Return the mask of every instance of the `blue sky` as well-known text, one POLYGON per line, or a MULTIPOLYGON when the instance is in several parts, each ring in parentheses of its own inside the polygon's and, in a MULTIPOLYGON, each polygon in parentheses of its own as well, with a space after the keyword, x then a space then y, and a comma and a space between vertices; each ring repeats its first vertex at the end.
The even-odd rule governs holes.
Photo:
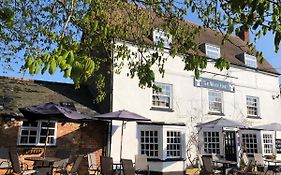
MULTIPOLYGON (((277 71, 281 72, 281 46, 278 52, 279 53, 275 53, 274 48, 274 39, 272 34, 268 33, 267 35, 261 38, 256 42, 256 46, 257 50, 262 51, 264 55, 265 58, 271 63, 273 67, 277 69, 277 71)), ((58 68, 54 75, 50 75, 47 70, 44 75, 39 74, 37 75, 31 76, 27 73, 20 73, 16 70, 19 70, 20 66, 21 65, 14 65, 14 67, 16 71, 10 71, 6 73, 0 72, 1 77, 2 76, 6 76, 24 78, 41 80, 50 81, 63 82, 72 83, 72 80, 68 78, 66 80, 63 76, 63 73, 59 72, 58 68)), ((187 20, 200 24, 201 23, 196 14, 189 13, 187 17, 187 20)), ((251 38, 251 41, 253 41, 253 34, 250 34, 251 38)))

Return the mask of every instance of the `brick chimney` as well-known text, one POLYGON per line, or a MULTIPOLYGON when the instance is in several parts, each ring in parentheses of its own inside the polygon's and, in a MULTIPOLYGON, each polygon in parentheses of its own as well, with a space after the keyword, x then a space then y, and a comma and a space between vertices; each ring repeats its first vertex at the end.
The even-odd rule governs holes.
POLYGON ((240 31, 237 35, 238 37, 247 43, 250 43, 250 38, 249 31, 247 30, 243 30, 245 29, 240 28, 240 31))

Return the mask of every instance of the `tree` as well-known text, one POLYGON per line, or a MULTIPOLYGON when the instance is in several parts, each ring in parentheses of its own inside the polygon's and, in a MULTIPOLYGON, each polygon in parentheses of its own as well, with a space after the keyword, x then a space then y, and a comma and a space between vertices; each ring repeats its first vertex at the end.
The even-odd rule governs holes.
MULTIPOLYGON (((148 55, 142 54, 138 56, 130 51, 126 45, 115 45, 115 41, 129 40, 138 45, 140 53, 146 53, 150 47, 159 51, 163 50, 163 42, 156 44, 150 42, 147 38, 151 35, 152 27, 156 27, 173 38, 170 51, 172 57, 179 54, 183 55, 183 61, 185 65, 185 70, 194 72, 198 78, 200 70, 206 68, 207 62, 206 58, 196 54, 199 46, 193 41, 200 29, 198 26, 185 23, 184 16, 188 14, 189 9, 198 13, 204 24, 208 27, 222 32, 226 30, 225 39, 235 30, 241 29, 246 30, 252 29, 257 31, 256 38, 269 32, 273 32, 276 36, 274 41, 277 52, 281 37, 280 16, 280 0, 264 1, 259 0, 247 1, 225 1, 219 0, 203 1, 195 0, 185 1, 137 0, 111 0, 107 1, 99 0, 24 0, 2 0, 0 7, 0 43, 2 68, 11 68, 12 62, 18 62, 21 58, 25 63, 21 69, 28 71, 31 75, 40 73, 44 74, 48 70, 52 75, 57 68, 64 72, 64 76, 72 79, 77 87, 88 80, 93 74, 96 78, 96 84, 100 94, 97 100, 101 101, 105 95, 103 91, 104 85, 104 75, 99 73, 100 65, 107 63, 112 64, 111 50, 115 53, 119 64, 114 64, 116 72, 120 71, 125 60, 129 61, 130 77, 138 76, 140 87, 153 87, 154 75, 151 65, 157 65, 160 73, 164 75, 164 66, 166 59, 160 52, 152 52, 148 55)), ((229 67, 229 63, 221 57, 215 65, 221 69, 229 67)))

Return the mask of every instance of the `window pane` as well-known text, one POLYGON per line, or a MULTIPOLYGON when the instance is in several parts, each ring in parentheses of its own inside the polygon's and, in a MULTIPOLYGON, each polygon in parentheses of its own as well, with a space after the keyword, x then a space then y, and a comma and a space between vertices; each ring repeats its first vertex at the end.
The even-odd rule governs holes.
POLYGON ((145 153, 149 157, 157 157, 158 155, 158 153, 156 153, 158 150, 158 131, 155 131, 152 130, 148 131, 141 131, 141 136, 145 134, 145 139, 142 139, 141 137, 140 144, 141 152, 145 153))
POLYGON ((155 83, 155 85, 161 89, 160 92, 153 90, 152 101, 152 105, 154 106, 168 108, 172 108, 171 103, 171 92, 172 88, 170 87, 173 85, 161 83, 155 83))

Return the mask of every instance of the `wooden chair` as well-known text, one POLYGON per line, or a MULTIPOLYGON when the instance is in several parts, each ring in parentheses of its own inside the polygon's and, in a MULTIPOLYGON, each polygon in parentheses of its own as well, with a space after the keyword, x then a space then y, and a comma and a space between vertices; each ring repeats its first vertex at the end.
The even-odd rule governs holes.
POLYGON ((37 173, 37 171, 35 170, 29 170, 27 164, 26 167, 28 168, 24 169, 23 168, 24 164, 21 163, 19 159, 18 154, 15 152, 10 152, 10 159, 12 164, 12 168, 13 172, 21 175, 28 175, 37 173))
POLYGON ((100 167, 96 162, 96 157, 95 153, 89 153, 87 154, 88 162, 88 172, 90 175, 95 174, 99 174, 100 172, 100 167))
POLYGON ((56 160, 53 164, 53 167, 55 170, 56 171, 64 169, 65 170, 69 164, 72 157, 71 152, 70 150, 60 149, 56 151, 55 156, 55 157, 61 159, 57 161, 56 160))
POLYGON ((78 173, 79 167, 84 156, 82 155, 78 155, 70 171, 67 171, 67 169, 62 169, 58 171, 55 172, 58 173, 65 175, 79 175, 78 173))
POLYGON ((203 164, 203 174, 221 174, 222 172, 222 171, 214 169, 212 159, 211 157, 202 156, 202 159, 201 157, 203 164))
POLYGON ((113 159, 111 157, 101 156, 100 160, 101 162, 101 174, 104 175, 113 175, 114 171, 113 173, 113 159))
POLYGON ((123 168, 123 174, 126 175, 135 175, 135 168, 134 168, 132 160, 128 159, 121 159, 121 163, 123 168))
POLYGON ((262 169, 263 173, 265 170, 265 164, 262 154, 258 153, 254 153, 254 155, 255 165, 256 165, 258 170, 262 169))
POLYGON ((245 170, 234 170, 234 174, 237 175, 256 175, 259 173, 255 172, 252 172, 253 162, 253 160, 249 159, 248 160, 246 166, 244 169, 245 170))
POLYGON ((149 175, 150 174, 149 169, 149 165, 147 161, 147 156, 145 155, 135 155, 135 170, 136 174, 145 174, 149 175))

